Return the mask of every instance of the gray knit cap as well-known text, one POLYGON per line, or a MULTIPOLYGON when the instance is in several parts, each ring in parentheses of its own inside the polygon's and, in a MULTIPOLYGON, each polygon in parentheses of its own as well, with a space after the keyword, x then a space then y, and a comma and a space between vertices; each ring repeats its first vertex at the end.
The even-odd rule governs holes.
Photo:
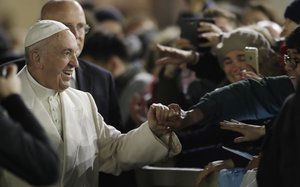
POLYGON ((279 71, 280 73, 279 67, 273 70, 274 66, 279 66, 277 65, 276 65, 276 61, 272 60, 275 54, 271 47, 269 42, 268 41, 263 35, 256 31, 252 29, 246 27, 240 28, 239 28, 232 31, 224 35, 222 41, 217 47, 215 52, 216 52, 221 68, 223 68, 223 62, 225 57, 228 52, 235 50, 243 50, 246 46, 259 48, 258 49, 259 61, 259 65, 260 73, 265 76, 272 75, 276 74, 274 75, 280 74, 279 71))

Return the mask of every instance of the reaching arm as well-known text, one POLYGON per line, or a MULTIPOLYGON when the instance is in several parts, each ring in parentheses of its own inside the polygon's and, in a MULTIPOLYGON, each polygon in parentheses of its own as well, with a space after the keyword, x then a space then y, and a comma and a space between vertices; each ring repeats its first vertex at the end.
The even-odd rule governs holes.
POLYGON ((242 136, 235 138, 234 141, 235 143, 239 143, 247 141, 252 141, 257 140, 264 136, 265 136, 266 131, 265 130, 265 126, 247 124, 239 122, 234 120, 228 121, 224 120, 226 121, 220 122, 221 128, 221 129, 233 131, 237 132, 242 134, 242 136))
POLYGON ((275 116, 279 111, 286 97, 295 91, 293 86, 290 80, 287 76, 280 76, 278 77, 272 77, 264 78, 260 81, 250 79, 238 82, 218 89, 203 96, 197 104, 192 108, 197 108, 202 111, 204 117, 203 117, 202 123, 207 123, 218 122, 224 120, 236 119, 237 120, 254 120, 271 118, 275 116))
POLYGON ((184 64, 194 64, 198 62, 199 57, 199 53, 196 52, 192 50, 188 51, 171 47, 169 47, 157 44, 157 49, 159 53, 163 58, 160 59, 155 62, 158 64, 173 64, 177 65, 184 64))
POLYGON ((236 119, 237 120, 255 120, 271 118, 275 116, 279 111, 286 97, 295 91, 290 79, 286 76, 282 76, 278 77, 274 77, 264 78, 260 81, 253 80, 251 79, 238 82, 218 89, 203 96, 196 105, 194 105, 190 111, 182 111, 178 105, 177 111, 181 111, 182 120, 176 124, 174 124, 174 128, 182 128, 190 125, 199 124, 207 125, 208 124, 217 123, 224 120, 236 119))

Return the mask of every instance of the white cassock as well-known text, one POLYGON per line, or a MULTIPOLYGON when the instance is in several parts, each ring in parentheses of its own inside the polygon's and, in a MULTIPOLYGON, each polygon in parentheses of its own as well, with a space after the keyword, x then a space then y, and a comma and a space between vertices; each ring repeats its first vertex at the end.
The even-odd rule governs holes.
MULTIPOLYGON (((154 163, 166 157, 168 153, 168 135, 159 139, 150 130, 147 122, 143 124, 138 128, 133 130, 126 134, 122 134, 113 127, 106 124, 101 116, 97 111, 96 105, 92 97, 89 93, 80 91, 72 88, 69 88, 59 94, 61 107, 61 126, 62 136, 61 136, 52 116, 42 102, 35 93, 37 91, 33 88, 32 77, 29 75, 26 66, 18 73, 22 83, 22 96, 27 106, 35 115, 44 128, 53 146, 57 151, 59 155, 61 163, 61 173, 59 182, 51 186, 56 187, 98 187, 98 171, 119 175, 121 171, 143 166, 144 165, 154 163)), ((30 185, 5 170, 1 178, 0 185, 4 183, 6 187, 26 187, 30 185)), ((175 134, 173 134, 171 155, 177 155, 181 150, 181 145, 175 134)))

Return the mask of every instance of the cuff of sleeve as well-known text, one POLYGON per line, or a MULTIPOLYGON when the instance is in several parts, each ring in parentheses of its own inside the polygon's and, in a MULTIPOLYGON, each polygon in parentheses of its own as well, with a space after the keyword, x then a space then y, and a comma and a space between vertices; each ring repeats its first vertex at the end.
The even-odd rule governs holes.
POLYGON ((169 133, 160 137, 157 137, 151 130, 147 122, 141 125, 147 125, 148 130, 150 131, 155 139, 168 150, 169 150, 168 156, 171 157, 176 155, 180 153, 182 149, 182 146, 177 136, 174 132, 169 133), (170 143, 170 135, 172 136, 171 141, 170 143))
POLYGON ((201 55, 197 52, 193 50, 191 51, 192 57, 194 59, 192 59, 190 64, 193 65, 197 64, 199 60, 200 56, 201 55))
POLYGON ((161 141, 166 147, 167 145, 168 150, 170 150, 169 155, 167 155, 171 157, 176 155, 180 153, 182 149, 182 146, 177 136, 174 132, 170 132, 172 133, 169 133, 160 137, 161 138, 155 137, 161 141), (172 136, 171 138, 169 137, 172 136))

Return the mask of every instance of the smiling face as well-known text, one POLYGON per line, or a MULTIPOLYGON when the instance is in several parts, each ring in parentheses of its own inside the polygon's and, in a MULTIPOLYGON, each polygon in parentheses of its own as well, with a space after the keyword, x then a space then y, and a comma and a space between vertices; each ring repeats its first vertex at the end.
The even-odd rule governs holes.
POLYGON ((225 56, 225 57, 223 61, 223 69, 227 79, 232 83, 235 82, 242 80, 242 71, 250 71, 254 72, 254 71, 251 67, 251 66, 246 63, 245 52, 241 50, 235 50, 228 52, 225 56))
POLYGON ((48 38, 40 44, 44 44, 45 41, 47 45, 42 45, 37 49, 35 49, 30 52, 31 60, 30 64, 27 68, 35 80, 45 87, 58 91, 62 91, 66 89, 70 86, 70 81, 73 73, 76 67, 78 67, 78 63, 76 55, 76 52, 78 49, 75 37, 69 30, 65 30, 58 33, 48 38))

